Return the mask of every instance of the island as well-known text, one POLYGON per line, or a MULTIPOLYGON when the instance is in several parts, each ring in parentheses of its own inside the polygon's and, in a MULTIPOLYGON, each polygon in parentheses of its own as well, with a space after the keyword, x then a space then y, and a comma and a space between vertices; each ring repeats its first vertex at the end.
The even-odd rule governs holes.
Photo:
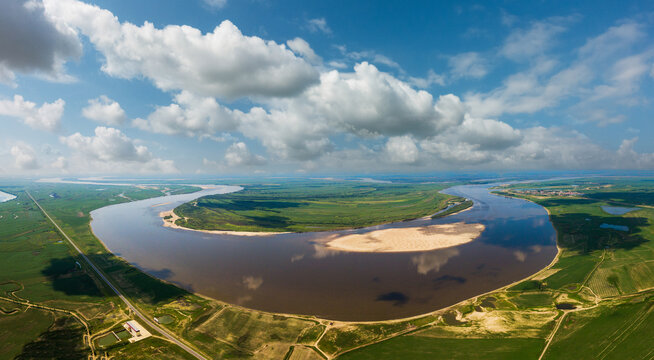
MULTIPOLYGON (((291 232, 315 232, 363 228, 377 225, 430 217, 443 211, 450 213, 467 209, 472 203, 463 198, 442 193, 450 184, 373 184, 357 182, 285 182, 277 184, 264 184, 244 185, 244 190, 228 194, 206 196, 181 205, 171 211, 160 212, 164 226, 215 233, 249 236, 291 232)), ((433 237, 434 231, 426 231, 425 235, 433 237)), ((426 248, 422 245, 417 248, 426 248)))

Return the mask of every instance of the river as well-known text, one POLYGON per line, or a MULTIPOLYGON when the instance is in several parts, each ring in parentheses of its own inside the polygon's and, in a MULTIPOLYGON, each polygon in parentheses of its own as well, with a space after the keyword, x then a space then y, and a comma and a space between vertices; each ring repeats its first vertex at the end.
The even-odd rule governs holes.
POLYGON ((423 252, 403 253, 353 253, 328 250, 316 241, 335 232, 301 233, 248 237, 212 234, 163 227, 158 214, 201 196, 238 191, 238 187, 226 186, 194 193, 161 197, 108 206, 93 211, 91 225, 95 234, 112 252, 148 273, 192 291, 227 302, 265 311, 311 315, 337 320, 363 321, 382 320, 412 316, 436 310, 503 286, 528 276, 548 265, 556 255, 556 233, 543 207, 524 200, 494 195, 489 192, 489 185, 465 185, 446 189, 446 193, 465 197, 474 201, 473 207, 467 211, 433 220, 417 220, 346 231, 360 233, 385 228, 441 224, 461 221, 484 224, 486 228, 478 239, 456 247, 423 252))

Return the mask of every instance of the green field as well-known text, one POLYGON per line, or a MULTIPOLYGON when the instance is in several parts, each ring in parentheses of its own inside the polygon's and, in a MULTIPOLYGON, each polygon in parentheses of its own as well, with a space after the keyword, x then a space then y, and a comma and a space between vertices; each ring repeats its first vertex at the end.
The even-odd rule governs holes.
POLYGON ((231 194, 208 196, 177 207, 174 211, 180 218, 176 223, 182 226, 195 229, 274 232, 304 232, 356 228, 417 218, 433 214, 458 198, 440 193, 446 186, 439 184, 379 184, 320 182, 309 182, 287 183, 245 186, 244 190, 231 194))
POLYGON ((361 350, 350 352, 338 358, 341 359, 371 360, 378 359, 405 359, 410 360, 429 359, 537 359, 544 342, 539 339, 523 339, 519 338, 499 339, 456 339, 424 337, 417 335, 409 335, 388 340, 361 350))

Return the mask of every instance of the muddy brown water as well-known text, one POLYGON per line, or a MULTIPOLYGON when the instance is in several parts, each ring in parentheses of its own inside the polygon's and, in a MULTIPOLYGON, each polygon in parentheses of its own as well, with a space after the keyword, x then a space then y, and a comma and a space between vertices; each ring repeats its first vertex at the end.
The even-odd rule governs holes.
POLYGON ((92 229, 111 251, 148 273, 192 291, 224 301, 263 311, 311 315, 336 320, 364 321, 383 320, 418 315, 451 305, 467 298, 487 292, 528 276, 548 265, 556 255, 555 232, 546 212, 541 206, 522 200, 489 194, 488 185, 467 185, 450 188, 443 192, 472 199, 475 205, 465 212, 433 220, 418 220, 336 232, 341 233, 353 232, 362 233, 378 229, 450 223, 454 222, 481 223, 487 226, 479 238, 462 246, 423 252, 399 253, 352 253, 329 250, 315 241, 335 232, 288 234, 252 237, 211 234, 163 227, 158 214, 201 196, 236 191, 238 187, 227 186, 195 193, 162 197, 108 206, 92 212, 92 229))

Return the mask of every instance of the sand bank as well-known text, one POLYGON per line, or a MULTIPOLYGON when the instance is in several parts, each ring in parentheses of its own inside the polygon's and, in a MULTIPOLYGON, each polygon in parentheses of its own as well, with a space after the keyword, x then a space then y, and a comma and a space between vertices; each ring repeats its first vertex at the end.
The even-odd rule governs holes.
POLYGON ((212 230, 203 230, 193 229, 181 226, 175 223, 180 217, 172 210, 168 211, 160 212, 159 215, 162 218, 164 227, 194 231, 213 234, 233 235, 242 236, 258 236, 275 235, 287 233, 288 232, 258 232, 236 231, 212 230), (169 218, 165 217, 172 216, 169 218))
POLYGON ((463 222, 456 223, 424 226, 416 227, 383 229, 361 234, 352 234, 339 236, 329 239, 325 246, 335 250, 355 252, 405 252, 426 251, 456 246, 470 242, 479 236, 486 227, 482 224, 467 224, 463 222))

